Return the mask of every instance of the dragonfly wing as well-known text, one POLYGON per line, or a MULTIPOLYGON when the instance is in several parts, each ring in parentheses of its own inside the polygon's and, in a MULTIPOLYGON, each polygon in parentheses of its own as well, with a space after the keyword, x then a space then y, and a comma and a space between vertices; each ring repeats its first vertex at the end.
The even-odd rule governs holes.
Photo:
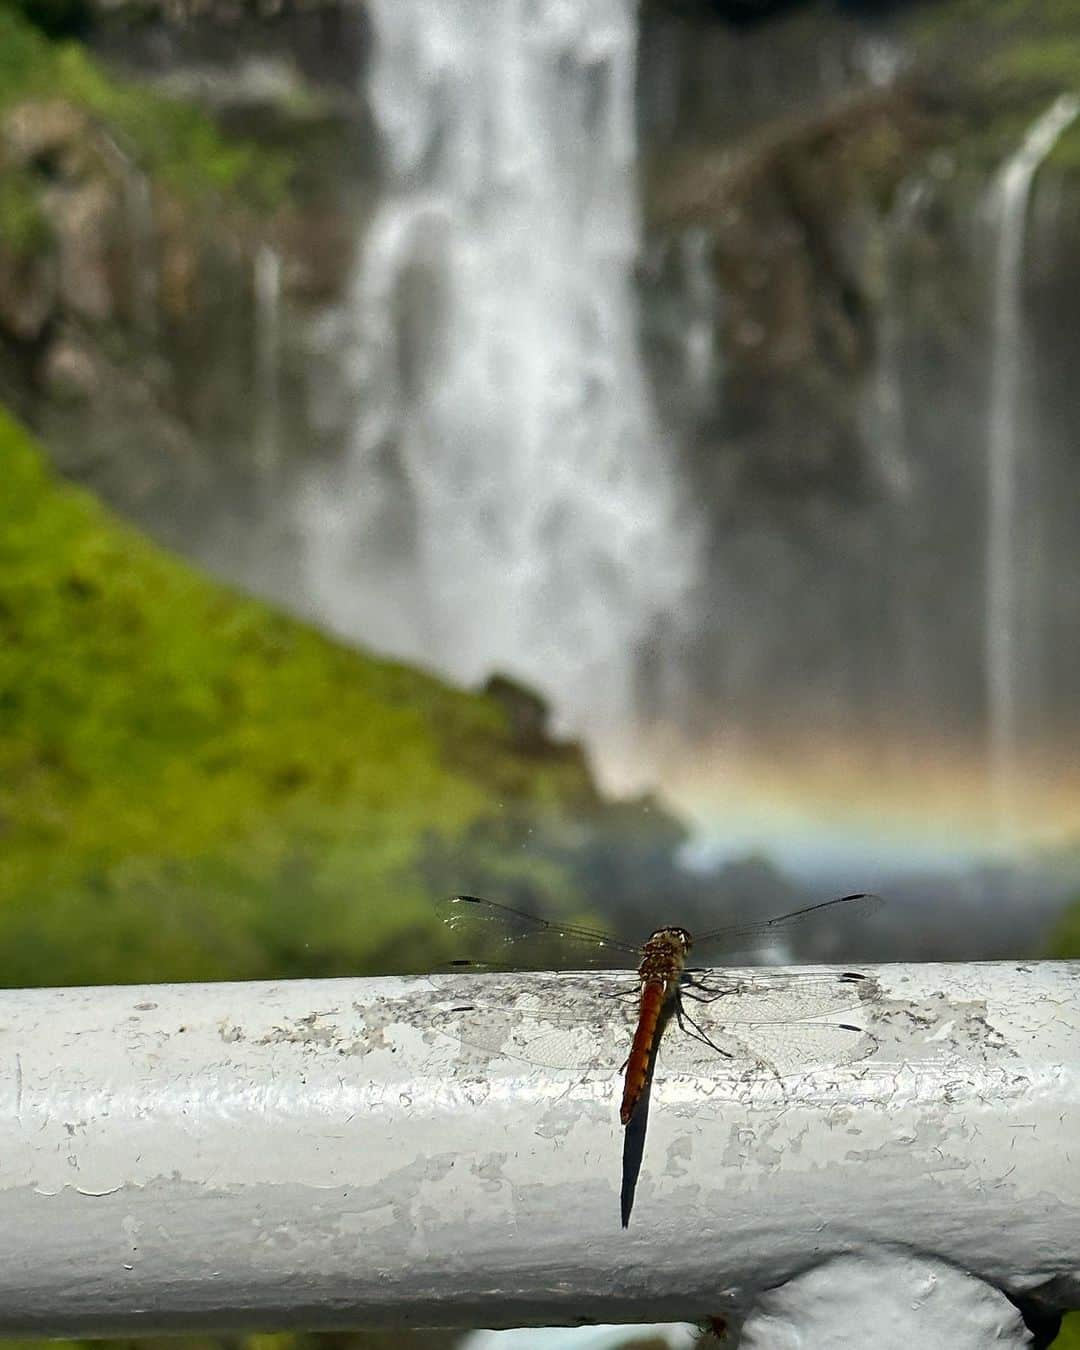
MULTIPOLYGON (((683 990, 684 1028, 672 1017, 664 1031, 657 1059, 657 1074, 715 1077, 720 1074, 772 1078, 806 1070, 813 1065, 844 1064, 870 1053, 874 1042, 858 1029, 858 1011, 877 986, 862 976, 815 972, 799 976, 762 971, 703 982, 702 990, 683 990), (709 1001, 698 1002, 687 996, 696 992, 709 1001), (837 1013, 834 1022, 813 1020, 837 1013)), ((531 987, 496 976, 482 982, 463 978, 460 991, 451 990, 429 1014, 430 1026, 466 1049, 546 1067, 577 1072, 615 1073, 624 1066, 637 1024, 639 1002, 636 984, 598 977, 586 986, 569 976, 554 976, 531 987)))
POLYGON ((454 958, 436 965, 432 972, 480 974, 506 972, 598 971, 618 969, 628 970, 636 968, 637 957, 578 941, 562 940, 553 945, 552 938, 543 934, 524 934, 513 939, 502 939, 498 942, 453 944, 454 958), (483 953, 479 958, 471 953, 483 953))
MULTIPOLYGON (((808 1072, 816 1067, 844 1066, 873 1052, 874 1038, 852 1023, 805 1022, 735 1026, 711 1024, 692 1015, 711 1045, 672 1020, 663 1033, 657 1057, 657 1075, 661 1081, 678 1077, 719 1079, 732 1077, 739 1081, 770 1080, 808 1072)), ((472 1001, 439 1010, 431 1015, 431 1026, 466 1049, 533 1065, 578 1073, 618 1074, 625 1064, 636 1025, 637 1005, 608 1009, 603 1016, 571 1019, 534 1010, 517 1014, 501 1007, 472 1001)))
POLYGON ((860 1008, 878 995, 876 980, 857 972, 809 971, 770 971, 765 969, 722 975, 707 972, 691 978, 684 988, 686 1006, 698 1020, 717 1028, 754 1024, 795 1022, 860 1008))
POLYGON ((749 1025, 737 1028, 710 1027, 698 1022, 713 1045, 706 1044, 691 1033, 672 1024, 666 1029, 657 1058, 657 1080, 680 1076, 718 1078, 722 1076, 742 1081, 767 1080, 805 1074, 819 1068, 839 1067, 866 1057, 877 1046, 874 1037, 853 1023, 805 1022, 783 1025, 749 1025))
POLYGON ((641 955, 634 945, 600 929, 536 915, 480 897, 452 896, 436 906, 450 936, 456 959, 449 966, 476 971, 503 969, 563 969, 624 968, 637 965, 641 955))
POLYGON ((627 1057, 637 1017, 637 999, 597 998, 595 1007, 564 1007, 546 997, 508 992, 506 999, 462 997, 431 1013, 431 1026, 466 1047, 544 1067, 570 1070, 611 1072, 618 1069, 627 1057))
POLYGON ((836 898, 767 920, 729 926, 695 935, 695 952, 699 957, 754 951, 770 943, 790 939, 802 932, 833 936, 865 921, 880 910, 884 903, 882 897, 871 893, 859 893, 836 898))
POLYGON ((658 1060, 659 1071, 700 1073, 715 1070, 718 1060, 729 1056, 733 1063, 758 1069, 748 1076, 783 1077, 815 1067, 850 1063, 871 1053, 876 1042, 862 1027, 862 1011, 879 993, 875 980, 855 972, 777 972, 762 970, 706 979, 683 990, 684 1028, 669 1027, 658 1060))

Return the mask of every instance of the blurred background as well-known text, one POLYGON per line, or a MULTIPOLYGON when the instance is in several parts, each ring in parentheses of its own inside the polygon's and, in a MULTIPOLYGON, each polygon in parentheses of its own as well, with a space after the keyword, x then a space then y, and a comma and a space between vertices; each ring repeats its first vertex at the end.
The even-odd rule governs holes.
POLYGON ((343 975, 427 968, 450 953, 432 901, 453 890, 606 921, 637 938, 661 921, 715 927, 870 888, 890 902, 857 934, 831 931, 766 956, 922 959, 1080 955, 1080 400, 1080 6, 1070 0, 788 0, 0 0, 0 699, 0 984, 343 975))

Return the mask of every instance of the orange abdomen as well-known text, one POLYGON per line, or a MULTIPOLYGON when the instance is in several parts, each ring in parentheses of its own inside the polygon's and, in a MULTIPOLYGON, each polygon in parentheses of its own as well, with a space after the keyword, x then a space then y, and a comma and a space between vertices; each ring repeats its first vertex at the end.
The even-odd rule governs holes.
POLYGON ((665 996, 665 984, 652 982, 642 985, 639 1018, 625 1072, 624 1090, 620 1112, 621 1124, 626 1125, 630 1120, 646 1082, 654 1050, 658 1023, 665 996))

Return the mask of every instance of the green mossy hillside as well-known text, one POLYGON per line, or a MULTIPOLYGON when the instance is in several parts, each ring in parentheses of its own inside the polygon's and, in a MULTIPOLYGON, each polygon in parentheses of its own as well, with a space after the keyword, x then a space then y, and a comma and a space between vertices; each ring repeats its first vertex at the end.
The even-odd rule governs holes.
MULTIPOLYGON (((939 93, 952 102, 959 93, 968 104, 968 116, 957 123, 955 148, 961 161, 988 173, 1014 150, 1035 117, 1061 94, 1080 95, 1080 33, 1077 26, 1077 9, 1072 0, 970 0, 939 0, 937 4, 912 7, 908 16, 901 16, 901 31, 916 56, 939 74, 939 93)), ((1066 127, 1050 154, 1050 162, 1071 172, 1080 162, 1080 125, 1066 127)))
POLYGON ((1051 1344, 1050 1350, 1080 1350, 1080 1312, 1070 1312, 1064 1317, 1059 1334, 1051 1344))
POLYGON ((204 113, 190 104, 164 97, 139 84, 108 75, 77 40, 52 41, 5 0, 0 0, 0 118, 11 106, 28 101, 61 100, 89 115, 109 132, 120 151, 127 154, 158 183, 193 203, 229 196, 262 210, 280 202, 292 167, 289 158, 279 152, 223 137, 204 113))
POLYGON ((0 982, 7 985, 351 973, 425 961, 437 950, 430 898, 451 889, 485 886, 572 908, 582 900, 560 858, 598 805, 584 763, 573 750, 521 753, 514 748, 503 703, 452 689, 410 669, 345 650, 306 626, 212 584, 117 521, 85 493, 56 481, 21 428, 0 412, 0 982))

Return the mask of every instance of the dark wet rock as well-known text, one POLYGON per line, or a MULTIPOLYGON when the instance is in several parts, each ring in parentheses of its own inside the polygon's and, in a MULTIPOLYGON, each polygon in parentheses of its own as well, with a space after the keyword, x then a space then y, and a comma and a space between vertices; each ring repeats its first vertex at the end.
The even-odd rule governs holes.
MULTIPOLYGON (((166 321, 189 322, 199 303, 200 276, 212 251, 224 252, 220 240, 208 239, 193 216, 155 188, 102 122, 65 99, 24 100, 8 109, 0 125, 0 177, 24 190, 41 222, 38 238, 18 250, 0 243, 0 336, 18 374, 7 396, 43 432, 58 465, 123 500, 145 501, 152 488, 173 492, 198 462, 194 439, 171 401, 171 374, 147 347, 148 330, 166 321)), ((230 239, 233 266, 243 268, 243 251, 230 239)))
POLYGON ((483 686, 483 692, 496 699, 505 710, 512 744, 518 749, 533 754, 549 752, 554 746, 548 731, 549 709, 547 703, 536 691, 503 674, 497 674, 489 678, 483 686))
POLYGON ((61 403, 87 403, 101 384, 101 374, 93 351, 86 349, 73 334, 65 334, 50 344, 43 359, 41 373, 42 385, 49 397, 61 403))
POLYGON ((0 330, 5 330, 10 342, 17 344, 32 344, 41 336, 55 303, 56 286, 56 264, 54 258, 46 254, 26 256, 12 250, 0 240, 0 330))
POLYGON ((878 282, 876 271, 885 219, 879 203, 887 202, 911 166, 941 132, 916 88, 901 87, 852 93, 822 108, 816 116, 781 118, 731 147, 704 147, 653 163, 648 194, 650 229, 661 236, 700 226, 710 237, 710 263, 725 306, 720 336, 725 374, 722 420, 713 427, 714 438, 741 447, 753 462, 753 473, 780 491, 803 491, 815 478, 851 483, 851 442, 861 379, 874 357, 878 282))

